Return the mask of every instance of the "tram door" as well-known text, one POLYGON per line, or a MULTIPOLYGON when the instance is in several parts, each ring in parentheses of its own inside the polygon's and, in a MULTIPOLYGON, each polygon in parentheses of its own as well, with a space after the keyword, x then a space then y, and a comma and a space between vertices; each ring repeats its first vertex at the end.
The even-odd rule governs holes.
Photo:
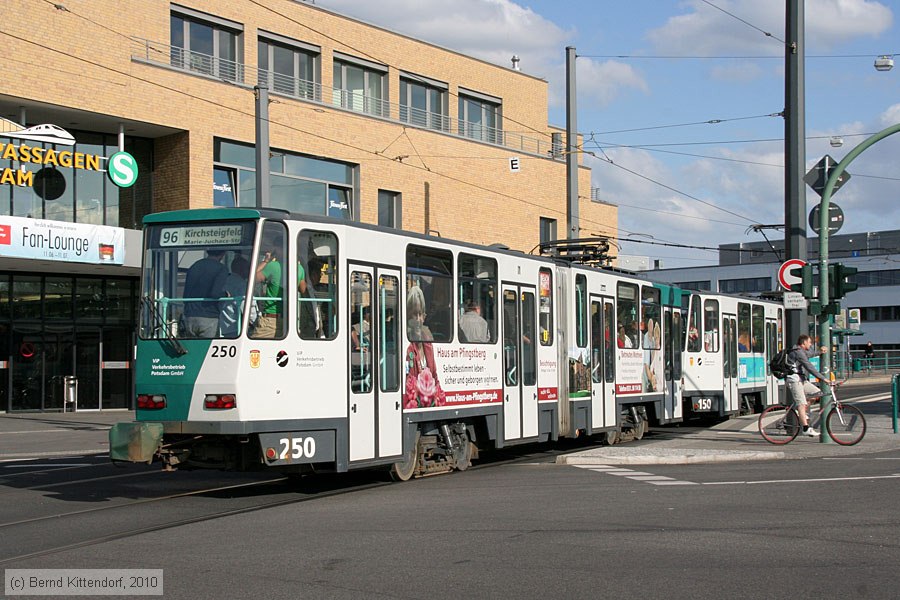
POLYGON ((681 387, 681 317, 680 310, 665 306, 663 320, 664 394, 664 412, 666 420, 682 418, 681 387))
POLYGON ((722 348, 723 368, 723 384, 724 402, 721 408, 723 412, 731 411, 739 405, 738 378, 738 365, 737 346, 738 342, 737 331, 737 321, 735 315, 723 315, 723 326, 724 336, 722 348))
POLYGON ((349 408, 350 460, 354 461, 399 456, 402 450, 399 326, 400 271, 393 269, 385 269, 351 264, 349 286, 350 329, 347 334, 349 353, 349 408))
POLYGON ((596 429, 616 426, 616 405, 614 393, 614 346, 615 334, 613 329, 614 323, 614 306, 611 298, 591 296, 591 371, 592 393, 591 428, 596 429))
POLYGON ((536 356, 535 346, 538 342, 536 334, 536 305, 534 288, 504 284, 502 290, 504 357, 504 440, 513 440, 538 436, 538 406, 536 356))

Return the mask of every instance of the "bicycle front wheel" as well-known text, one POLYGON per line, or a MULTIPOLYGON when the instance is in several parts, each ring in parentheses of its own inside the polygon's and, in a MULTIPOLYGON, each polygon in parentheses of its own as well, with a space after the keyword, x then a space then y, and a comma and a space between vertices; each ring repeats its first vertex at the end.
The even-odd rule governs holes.
POLYGON ((760 415, 758 423, 761 435, 767 442, 778 445, 787 444, 796 438, 801 428, 799 416, 794 408, 781 405, 775 405, 764 410, 760 415))
POLYGON ((830 411, 826 421, 826 430, 828 434, 836 443, 846 446, 854 445, 863 439, 866 431, 866 422, 862 412, 853 405, 840 404, 833 407, 830 411))

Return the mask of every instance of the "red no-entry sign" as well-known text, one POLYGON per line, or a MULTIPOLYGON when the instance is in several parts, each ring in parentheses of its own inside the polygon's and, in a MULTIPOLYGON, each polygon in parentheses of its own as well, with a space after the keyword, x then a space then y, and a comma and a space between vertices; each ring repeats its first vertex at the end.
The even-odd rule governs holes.
POLYGON ((778 270, 778 281, 785 290, 790 291, 790 286, 793 284, 798 284, 802 282, 801 276, 792 274, 795 270, 799 271, 800 268, 807 264, 806 261, 799 259, 789 259, 781 264, 778 270))

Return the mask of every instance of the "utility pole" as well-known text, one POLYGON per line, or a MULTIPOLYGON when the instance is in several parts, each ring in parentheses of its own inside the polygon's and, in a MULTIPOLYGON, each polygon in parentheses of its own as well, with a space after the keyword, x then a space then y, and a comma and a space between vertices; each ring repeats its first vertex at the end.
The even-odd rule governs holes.
MULTIPOLYGON (((806 222, 806 192, 803 178, 806 160, 805 147, 805 83, 804 60, 805 55, 804 24, 804 0, 786 0, 785 108, 784 112, 785 130, 785 260, 794 259, 807 260, 806 222)), ((790 349, 800 334, 808 333, 808 318, 806 309, 786 310, 785 329, 785 343, 790 349)))
POLYGON ((265 84, 254 86, 255 98, 255 118, 256 140, 255 147, 256 153, 255 157, 256 175, 256 207, 260 208, 270 206, 270 180, 269 157, 270 151, 269 136, 268 89, 265 84))
MULTIPOLYGON (((871 136, 850 151, 833 170, 827 180, 823 190, 820 208, 819 257, 819 298, 824 308, 831 300, 831 284, 828 277, 829 234, 829 212, 830 200, 837 182, 844 173, 848 165, 864 151, 877 142, 889 136, 900 132, 900 124, 896 124, 881 131, 871 136)), ((820 344, 826 347, 826 351, 821 358, 821 366, 831 366, 831 328, 833 321, 831 314, 823 315, 819 327, 820 344)), ((832 397, 824 382, 820 385, 823 392, 820 415, 827 415, 832 403, 832 397)), ((820 435, 820 443, 830 443, 826 435, 820 435)))
POLYGON ((576 115, 577 117, 576 100, 576 77, 575 68, 576 52, 574 47, 566 47, 566 127, 567 203, 567 239, 576 239, 580 237, 578 187, 578 152, 576 115))

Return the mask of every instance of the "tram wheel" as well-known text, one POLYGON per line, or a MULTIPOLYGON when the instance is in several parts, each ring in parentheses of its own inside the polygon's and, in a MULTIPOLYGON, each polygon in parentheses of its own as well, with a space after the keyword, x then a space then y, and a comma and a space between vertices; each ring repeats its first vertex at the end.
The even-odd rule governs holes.
POLYGON ((402 461, 394 463, 391 467, 390 472, 391 479, 394 481, 407 481, 414 476, 418 463, 419 433, 417 430, 413 447, 407 451, 402 461))
POLYGON ((615 444, 618 440, 618 433, 615 429, 604 433, 601 439, 606 445, 611 446, 615 444))

